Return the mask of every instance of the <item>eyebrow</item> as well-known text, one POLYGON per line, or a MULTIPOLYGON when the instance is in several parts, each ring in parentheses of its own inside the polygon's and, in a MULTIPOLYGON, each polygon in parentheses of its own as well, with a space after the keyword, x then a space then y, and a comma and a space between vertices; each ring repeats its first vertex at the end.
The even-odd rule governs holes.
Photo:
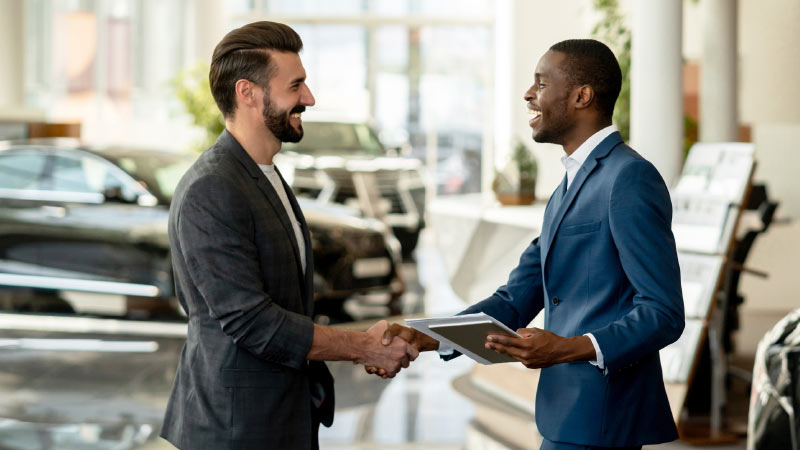
POLYGON ((305 75, 301 77, 298 77, 294 79, 290 82, 290 85, 292 85, 304 82, 306 79, 305 75))

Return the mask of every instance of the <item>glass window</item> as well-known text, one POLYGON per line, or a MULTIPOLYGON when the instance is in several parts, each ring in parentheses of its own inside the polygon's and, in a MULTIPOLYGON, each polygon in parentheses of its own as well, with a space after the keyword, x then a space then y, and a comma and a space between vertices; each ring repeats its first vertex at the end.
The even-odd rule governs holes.
POLYGON ((113 170, 111 165, 99 159, 88 157, 75 157, 55 156, 49 188, 58 191, 72 192, 101 193, 110 189, 119 188, 125 198, 131 199, 135 196, 113 170))
POLYGON ((0 189, 38 189, 46 159, 44 155, 39 152, 34 150, 9 153, 4 153, 0 154, 0 189))
POLYGON ((81 122, 82 138, 86 140, 137 141, 160 135, 169 136, 176 142, 187 140, 186 127, 174 117, 179 107, 171 82, 181 69, 195 62, 190 40, 183 38, 193 15, 184 13, 191 2, 186 0, 145 1, 140 0, 33 0, 25 2, 25 90, 27 106, 47 111, 49 120, 57 121, 81 122), (132 131, 146 129, 147 133, 132 131))
POLYGON ((304 41, 304 49, 301 56, 308 77, 307 82, 316 99, 315 112, 334 113, 347 118, 365 120, 369 117, 369 97, 366 84, 366 31, 363 26, 349 25, 292 25, 304 41))
POLYGON ((494 3, 484 0, 437 0, 435 1, 426 1, 412 2, 412 12, 428 16, 459 17, 479 18, 492 17, 494 13, 494 3))
POLYGON ((142 152, 144 153, 127 153, 109 154, 103 155, 126 172, 163 203, 168 205, 180 179, 193 163, 196 158, 186 155, 178 154, 142 152))
POLYGON ((264 0, 264 10, 269 13, 329 16, 353 15, 365 12, 366 1, 362 0, 339 0, 335 1, 325 0, 264 0))
POLYGON ((56 157, 54 161, 53 171, 50 180, 49 186, 50 190, 73 192, 96 192, 91 187, 86 173, 80 159, 76 158, 56 157))

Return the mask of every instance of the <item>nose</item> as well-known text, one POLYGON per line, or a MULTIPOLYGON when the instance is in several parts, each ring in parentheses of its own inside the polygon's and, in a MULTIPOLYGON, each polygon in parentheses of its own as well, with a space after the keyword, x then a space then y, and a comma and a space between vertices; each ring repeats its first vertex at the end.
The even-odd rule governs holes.
POLYGON ((300 100, 301 104, 305 106, 313 106, 315 103, 315 99, 308 86, 304 84, 302 85, 304 90, 301 95, 300 100))
POLYGON ((531 85, 524 95, 524 100, 529 101, 531 101, 535 96, 535 90, 536 84, 534 83, 535 84, 531 85))

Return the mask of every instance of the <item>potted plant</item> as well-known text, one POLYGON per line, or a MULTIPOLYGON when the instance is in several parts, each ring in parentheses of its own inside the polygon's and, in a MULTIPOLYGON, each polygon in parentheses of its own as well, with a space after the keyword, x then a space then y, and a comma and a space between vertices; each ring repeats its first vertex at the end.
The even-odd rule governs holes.
POLYGON ((186 112, 192 119, 195 125, 203 129, 205 133, 205 137, 196 144, 195 150, 199 153, 213 145, 219 135, 225 128, 225 123, 221 113, 217 107, 210 90, 208 74, 209 70, 207 63, 199 62, 195 66, 180 72, 172 82, 175 94, 184 107, 186 112))
POLYGON ((521 141, 516 141, 510 160, 502 171, 496 171, 492 187, 499 202, 504 205, 530 205, 535 199, 535 186, 537 178, 538 168, 536 160, 529 149, 521 141))

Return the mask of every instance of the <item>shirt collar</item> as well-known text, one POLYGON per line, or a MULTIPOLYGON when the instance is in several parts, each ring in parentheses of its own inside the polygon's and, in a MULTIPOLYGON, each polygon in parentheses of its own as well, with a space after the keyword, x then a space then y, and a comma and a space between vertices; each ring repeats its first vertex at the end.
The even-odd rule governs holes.
POLYGON ((619 129, 616 126, 612 124, 598 131, 587 139, 570 155, 565 154, 561 157, 561 161, 564 166, 567 167, 567 160, 571 159, 577 162, 577 167, 580 167, 598 144, 611 134, 619 129))

